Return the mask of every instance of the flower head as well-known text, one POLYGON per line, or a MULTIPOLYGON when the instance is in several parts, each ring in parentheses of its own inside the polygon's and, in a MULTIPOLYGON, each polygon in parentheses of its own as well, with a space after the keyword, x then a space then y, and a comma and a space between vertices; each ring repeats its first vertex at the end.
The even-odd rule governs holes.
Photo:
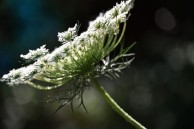
POLYGON ((76 23, 75 26, 73 28, 69 28, 67 31, 61 32, 58 33, 58 41, 64 43, 68 42, 74 39, 77 35, 78 26, 76 23))
POLYGON ((77 34, 78 28, 77 24, 73 27, 64 32, 58 33, 58 41, 63 43, 60 47, 56 48, 53 52, 49 52, 45 47, 45 44, 36 50, 29 50, 29 53, 25 55, 21 55, 22 58, 26 60, 31 60, 35 62, 28 66, 17 69, 14 69, 7 74, 3 76, 1 80, 7 82, 7 84, 12 85, 27 84, 34 87, 39 89, 48 90, 63 86, 67 84, 73 84, 76 88, 76 90, 71 90, 68 94, 68 96, 73 97, 82 91, 84 87, 88 86, 90 82, 90 79, 104 75, 111 77, 118 76, 118 72, 130 65, 131 60, 119 60, 121 59, 125 59, 129 57, 134 54, 127 54, 131 47, 131 46, 125 49, 121 48, 120 52, 115 58, 110 58, 109 55, 121 42, 125 31, 126 25, 126 21, 129 15, 129 12, 133 6, 133 0, 129 0, 123 1, 119 4, 118 3, 111 9, 105 13, 101 13, 95 20, 90 22, 87 30, 79 35, 77 34))
POLYGON ((46 45, 44 45, 39 48, 35 50, 29 50, 29 53, 25 55, 21 54, 20 57, 28 61, 28 60, 31 61, 35 61, 39 58, 45 56, 47 53, 48 55, 48 49, 45 48, 46 45))

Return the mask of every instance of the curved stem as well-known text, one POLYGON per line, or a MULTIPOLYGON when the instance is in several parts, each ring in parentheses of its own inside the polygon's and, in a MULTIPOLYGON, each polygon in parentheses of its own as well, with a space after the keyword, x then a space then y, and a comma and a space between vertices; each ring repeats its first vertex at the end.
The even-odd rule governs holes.
POLYGON ((123 37, 125 33, 127 23, 125 21, 123 27, 121 34, 119 38, 115 44, 115 47, 120 43, 123 38, 123 37))
POLYGON ((62 85, 46 86, 44 87, 45 86, 38 85, 28 81, 29 82, 25 82, 25 84, 27 84, 37 89, 42 90, 50 90, 55 89, 62 86, 62 85))
POLYGON ((97 89, 106 101, 109 105, 110 104, 111 107, 121 116, 128 122, 130 123, 135 127, 137 128, 135 129, 146 129, 146 128, 133 118, 120 107, 111 97, 105 90, 98 82, 97 80, 93 78, 92 81, 95 85, 97 89))

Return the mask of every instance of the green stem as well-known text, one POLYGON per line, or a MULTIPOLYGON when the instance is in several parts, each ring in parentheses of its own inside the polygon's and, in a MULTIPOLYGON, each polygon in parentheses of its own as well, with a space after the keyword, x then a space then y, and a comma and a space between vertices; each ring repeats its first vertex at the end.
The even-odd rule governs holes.
POLYGON ((111 107, 120 115, 128 122, 130 123, 135 127, 137 128, 135 129, 146 129, 146 128, 133 118, 120 107, 111 97, 105 90, 98 82, 97 80, 93 78, 92 81, 95 85, 97 89, 106 101, 109 105, 110 104, 111 107))
POLYGON ((55 89, 62 86, 60 83, 60 85, 48 86, 44 86, 46 87, 36 84, 35 84, 29 81, 25 82, 25 84, 27 84, 37 89, 42 90, 50 90, 55 89))

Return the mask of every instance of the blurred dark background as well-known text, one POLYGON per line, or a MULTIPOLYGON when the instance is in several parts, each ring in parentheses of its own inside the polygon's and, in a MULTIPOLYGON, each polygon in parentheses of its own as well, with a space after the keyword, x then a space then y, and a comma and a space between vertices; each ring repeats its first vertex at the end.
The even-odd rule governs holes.
MULTIPOLYGON (((125 110, 149 129, 194 129, 194 13, 194 4, 192 0, 136 0, 135 6, 129 19, 124 41, 128 45, 136 41, 137 43, 131 51, 136 53, 136 58, 129 69, 125 69, 118 80, 110 80, 103 77, 100 81, 112 96, 125 110)), ((121 2, 117 0, 23 0, 0 0, 0 77, 14 68, 18 68, 22 66, 20 54, 25 54, 31 49, 35 49, 44 44, 51 50, 60 45, 57 40, 57 33, 63 31, 72 26, 79 21, 81 24, 80 32, 86 30, 89 21, 94 19, 100 12, 104 12, 112 7, 117 2, 121 2)), ((126 122, 111 109, 104 101, 94 88, 87 88, 84 95, 85 104, 89 113, 88 114, 81 108, 75 108, 73 114, 70 105, 66 106, 56 113, 52 114, 59 105, 59 103, 45 104, 41 96, 51 95, 47 92, 43 92, 26 86, 9 87, 1 82, 0 91, 0 129, 111 129, 134 129, 131 125, 126 122)))

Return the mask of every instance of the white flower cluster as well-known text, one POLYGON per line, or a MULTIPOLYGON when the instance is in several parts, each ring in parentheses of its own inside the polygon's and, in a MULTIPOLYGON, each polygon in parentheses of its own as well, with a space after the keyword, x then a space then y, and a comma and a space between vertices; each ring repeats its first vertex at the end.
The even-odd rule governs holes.
POLYGON ((58 35, 58 41, 64 43, 71 41, 77 36, 78 25, 76 23, 75 26, 72 28, 70 28, 66 31, 60 33, 59 31, 58 35))
POLYGON ((119 30, 119 24, 126 21, 130 10, 131 9, 133 8, 133 0, 130 0, 126 1, 122 1, 119 5, 117 2, 116 6, 115 6, 104 14, 100 13, 99 17, 97 17, 97 19, 91 22, 90 21, 89 30, 103 29, 104 32, 105 30, 105 33, 111 33, 113 32, 114 34, 118 34, 119 30))
POLYGON ((43 80, 50 83, 57 85, 61 85, 65 83, 68 79, 75 76, 79 74, 84 74, 94 66, 94 64, 99 62, 105 57, 117 46, 120 41, 117 36, 119 32, 120 28, 119 29, 120 24, 126 21, 129 15, 129 11, 133 6, 133 0, 126 0, 128 1, 123 1, 115 6, 104 14, 101 13, 95 20, 90 22, 87 31, 83 32, 78 37, 77 33, 78 27, 77 23, 73 28, 69 28, 66 32, 58 33, 58 41, 64 43, 60 47, 56 48, 53 52, 49 53, 45 46, 45 44, 36 50, 30 50, 27 55, 21 55, 21 57, 27 60, 32 60, 37 62, 26 67, 15 70, 15 69, 11 71, 7 74, 3 76, 1 80, 6 81, 9 85, 28 84, 32 84, 32 79, 43 80), (107 40, 105 44, 105 42, 107 35, 109 35, 107 40))
POLYGON ((44 45, 39 48, 35 50, 29 50, 29 53, 25 55, 21 54, 20 57, 26 60, 35 61, 39 58, 44 56, 49 53, 48 49, 45 48, 46 45, 44 45))
POLYGON ((10 86, 19 85, 17 84, 22 84, 22 83, 24 84, 26 80, 30 81, 34 75, 38 73, 40 70, 40 68, 37 64, 37 66, 33 64, 26 67, 23 67, 18 69, 14 69, 9 72, 9 74, 7 74, 2 77, 2 81, 6 81, 8 85, 9 84, 10 86))

